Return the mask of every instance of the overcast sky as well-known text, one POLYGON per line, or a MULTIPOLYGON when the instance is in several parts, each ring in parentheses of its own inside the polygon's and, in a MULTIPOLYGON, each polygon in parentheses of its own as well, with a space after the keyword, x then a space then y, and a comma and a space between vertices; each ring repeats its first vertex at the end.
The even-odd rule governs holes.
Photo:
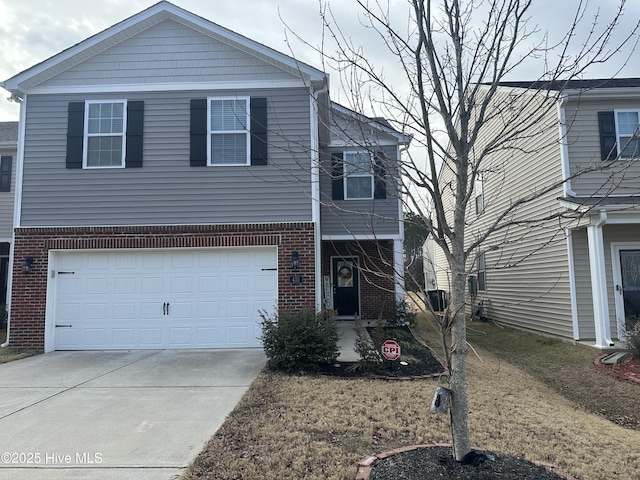
MULTIPOLYGON (((84 0, 0 0, 0 80, 6 80, 14 75, 154 4, 156 0, 103 0, 97 3, 84 0)), ((284 22, 312 44, 319 44, 322 31, 318 0, 172 0, 176 5, 284 53, 290 53, 289 44, 297 58, 319 68, 323 68, 319 55, 296 40, 287 43, 284 22)), ((534 0, 535 8, 532 12, 532 22, 556 36, 567 30, 573 10, 579 0, 534 0)), ((359 8, 355 0, 331 0, 332 9, 355 45, 371 44, 373 32, 358 26, 359 8)), ((18 109, 16 104, 6 101, 9 93, 0 88, 0 121, 18 120, 18 109)), ((626 16, 618 31, 620 35, 626 33, 640 16, 640 1, 635 0, 627 7, 626 16)), ((377 47, 367 54, 378 65, 384 65, 386 71, 393 71, 398 66, 392 57, 385 57, 377 47)), ((590 77, 609 77, 620 69, 622 56, 615 63, 593 69, 588 73, 590 77)), ((634 60, 615 76, 640 77, 640 62, 634 60)), ((597 5, 611 6, 615 0, 592 0, 590 15, 595 14, 597 5)), ((391 0, 393 12, 402 12, 407 0, 391 0)), ((336 74, 332 78, 332 97, 338 96, 338 78, 336 74)), ((610 10, 601 12, 603 17, 611 14, 610 10)), ((529 78, 512 78, 512 80, 526 80, 529 78)))

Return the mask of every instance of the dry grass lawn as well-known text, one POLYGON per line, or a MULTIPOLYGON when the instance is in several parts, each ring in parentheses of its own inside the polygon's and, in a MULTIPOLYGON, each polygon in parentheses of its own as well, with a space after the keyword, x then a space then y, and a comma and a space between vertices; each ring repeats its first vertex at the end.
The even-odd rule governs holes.
MULTIPOLYGON (((261 480, 290 478, 351 480, 355 477, 356 463, 363 456, 406 445, 450 441, 447 417, 430 412, 429 405, 438 380, 393 381, 305 376, 288 376, 264 372, 258 377, 236 409, 184 475, 183 479, 226 479, 261 480)), ((486 344, 485 348, 471 338, 480 356, 469 356, 470 423, 472 443, 478 448, 519 456, 531 460, 555 463, 570 474, 583 480, 620 479, 637 479, 640 471, 640 431, 622 427, 588 411, 586 407, 557 391, 558 385, 516 365, 510 356, 489 352, 500 348, 486 344)), ((584 379, 590 385, 603 381, 602 375, 595 371, 597 377, 584 379)), ((562 369, 554 366, 555 373, 544 374, 551 377, 562 375, 562 369)), ((557 343, 554 349, 582 348, 557 343)), ((640 386, 634 385, 634 399, 640 398, 640 386)), ((429 344, 437 345, 434 335, 428 335, 429 344)), ((589 396, 587 387, 577 395, 589 396)), ((596 351, 587 351, 592 361, 596 351)), ((505 338, 505 342, 515 342, 514 338, 505 338)), ((541 353, 535 348, 529 354, 541 353)), ((497 333, 490 342, 497 342, 497 333)))

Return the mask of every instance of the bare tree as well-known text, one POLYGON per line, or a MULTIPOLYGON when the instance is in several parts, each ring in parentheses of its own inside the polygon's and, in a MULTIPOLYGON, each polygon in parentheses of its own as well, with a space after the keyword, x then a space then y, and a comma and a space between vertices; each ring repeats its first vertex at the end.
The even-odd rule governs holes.
MULTIPOLYGON (((402 195, 407 207, 423 216, 430 235, 446 258, 450 275, 450 306, 440 325, 450 376, 452 433, 455 458, 460 461, 471 450, 468 423, 467 362, 468 349, 465 318, 465 294, 469 262, 473 260, 480 246, 494 250, 516 242, 523 229, 557 223, 564 219, 575 220, 576 216, 559 209, 535 220, 519 214, 528 204, 558 189, 567 178, 555 179, 532 189, 529 193, 502 204, 499 211, 474 226, 467 214, 475 199, 474 188, 484 174, 500 174, 501 168, 493 161, 500 152, 526 148, 528 137, 541 136, 558 131, 557 117, 549 120, 564 82, 582 78, 589 66, 610 60, 621 45, 633 43, 638 24, 614 45, 613 34, 622 17, 627 0, 621 0, 608 19, 587 18, 588 2, 580 2, 561 39, 554 44, 529 21, 532 0, 407 0, 404 10, 398 2, 357 0, 361 10, 360 24, 376 33, 397 62, 397 71, 384 73, 360 46, 354 43, 332 14, 329 4, 321 4, 321 13, 328 39, 334 42, 336 52, 328 52, 324 46, 316 47, 327 64, 341 73, 342 86, 352 109, 389 119, 397 130, 412 135, 418 148, 412 150, 402 165, 405 182, 402 195), (515 90, 505 95, 501 87, 522 68, 533 65, 539 70, 526 92, 515 90)), ((605 168, 595 164, 574 175, 605 168)), ((504 265, 514 261, 512 257, 500 259, 504 265)))

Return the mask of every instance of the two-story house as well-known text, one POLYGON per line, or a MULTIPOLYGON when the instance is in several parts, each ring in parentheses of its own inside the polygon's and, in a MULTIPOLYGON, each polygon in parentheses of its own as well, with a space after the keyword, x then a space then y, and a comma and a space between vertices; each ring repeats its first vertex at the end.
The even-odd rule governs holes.
POLYGON ((402 227, 396 175, 400 149, 410 141, 381 120, 367 118, 330 102, 328 77, 324 72, 163 1, 2 82, 21 107, 17 164, 10 307, 10 344, 46 349, 214 348, 260 346, 260 312, 278 309, 331 308, 342 318, 376 318, 383 307, 394 303, 402 288, 402 227))
POLYGON ((8 280, 10 247, 12 241, 13 225, 15 179, 15 171, 17 152, 18 122, 0 122, 0 304, 6 304, 8 280))
MULTIPOLYGON (((486 157, 480 169, 467 210, 467 243, 475 241, 502 212, 510 211, 501 224, 508 225, 489 237, 470 257, 468 267, 473 302, 483 302, 488 317, 518 327, 579 340, 604 348, 616 345, 640 320, 640 133, 640 78, 557 82, 547 86, 537 82, 502 82, 495 99, 495 109, 503 109, 492 117, 484 138, 479 139, 478 150, 499 131, 508 134, 519 127, 510 118, 537 118, 505 147, 486 157), (511 210, 523 197, 530 200, 511 210)), ((432 251, 437 288, 448 290, 449 272, 440 249, 428 246, 432 251)), ((445 194, 445 203, 453 200, 445 194)))

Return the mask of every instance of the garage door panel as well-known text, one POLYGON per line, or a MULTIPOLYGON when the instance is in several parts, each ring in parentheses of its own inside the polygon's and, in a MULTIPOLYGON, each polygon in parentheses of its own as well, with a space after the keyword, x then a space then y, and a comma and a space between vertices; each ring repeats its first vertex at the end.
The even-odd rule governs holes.
POLYGON ((260 346, 259 310, 272 311, 277 301, 276 249, 272 247, 182 251, 170 250, 151 252, 69 252, 57 253, 54 264, 59 273, 66 269, 68 274, 55 276, 55 322, 74 326, 70 328, 55 328, 55 349, 210 348, 260 346))
POLYGON ((132 348, 135 344, 135 332, 133 328, 112 328, 112 348, 132 348))

